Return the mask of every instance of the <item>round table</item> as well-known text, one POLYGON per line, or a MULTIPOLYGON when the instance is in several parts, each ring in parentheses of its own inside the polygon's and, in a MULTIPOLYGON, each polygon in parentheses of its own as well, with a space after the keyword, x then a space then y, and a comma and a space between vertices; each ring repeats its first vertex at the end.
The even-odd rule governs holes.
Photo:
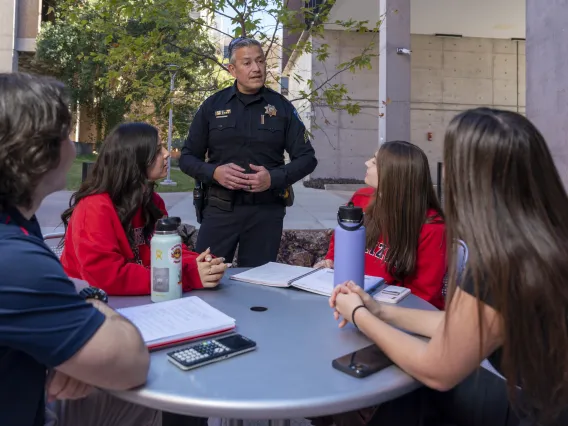
MULTIPOLYGON (((151 365, 147 383, 142 388, 112 393, 120 398, 141 405, 178 414, 235 419, 285 419, 329 415, 363 408, 394 399, 419 387, 419 383, 394 365, 363 379, 357 379, 334 369, 331 360, 369 345, 370 341, 351 325, 342 330, 338 328, 326 297, 291 288, 275 288, 238 282, 228 278, 245 269, 234 269, 228 271, 217 289, 193 291, 185 296, 197 296, 236 320, 236 331, 258 343, 255 351, 189 371, 182 371, 167 360, 166 354, 171 348, 151 353, 151 365), (250 307, 267 307, 265 312, 252 311, 250 307)), ((112 297, 109 304, 114 308, 151 303, 148 297, 112 297)), ((401 306, 430 310, 436 308, 411 294, 401 302, 401 306)))

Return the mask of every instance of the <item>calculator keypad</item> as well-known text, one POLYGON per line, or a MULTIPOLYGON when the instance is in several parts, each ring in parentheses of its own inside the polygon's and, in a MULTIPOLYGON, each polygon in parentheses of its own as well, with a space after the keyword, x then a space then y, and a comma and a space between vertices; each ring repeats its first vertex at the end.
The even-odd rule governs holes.
POLYGON ((194 346, 176 351, 172 355, 173 358, 182 364, 189 365, 200 363, 212 358, 216 358, 221 355, 230 351, 230 349, 216 341, 212 340, 207 340, 194 346))

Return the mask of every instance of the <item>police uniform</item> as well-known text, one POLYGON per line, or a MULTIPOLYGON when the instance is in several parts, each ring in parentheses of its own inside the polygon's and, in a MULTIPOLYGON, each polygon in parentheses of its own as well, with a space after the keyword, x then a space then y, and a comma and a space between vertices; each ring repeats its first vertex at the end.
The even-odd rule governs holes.
POLYGON ((261 88, 257 94, 251 95, 239 93, 236 83, 232 86, 217 93, 205 101, 194 118, 179 161, 181 170, 205 185, 206 193, 201 225, 196 246, 196 251, 201 252, 210 247, 213 254, 231 261, 238 243, 238 266, 252 267, 276 260, 281 238, 285 208, 282 194, 289 186, 305 177, 315 169, 317 161, 305 127, 292 104, 280 94, 266 87, 261 88), (216 166, 233 163, 245 169, 245 173, 255 173, 250 169, 249 164, 265 167, 269 172, 271 180, 270 190, 258 193, 228 190, 214 181, 213 176, 216 166), (285 164, 283 151, 289 152, 290 162, 285 164))

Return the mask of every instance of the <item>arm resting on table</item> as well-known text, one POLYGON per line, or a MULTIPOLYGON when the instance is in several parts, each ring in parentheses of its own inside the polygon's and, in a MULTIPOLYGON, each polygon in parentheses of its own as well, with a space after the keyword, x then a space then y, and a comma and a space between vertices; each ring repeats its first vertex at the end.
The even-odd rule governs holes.
POLYGON ((80 381, 102 388, 114 390, 126 390, 144 384, 148 373, 150 359, 148 351, 137 328, 125 318, 100 301, 92 300, 91 303, 106 316, 104 323, 85 345, 72 357, 62 364, 56 367, 56 369, 80 381))
MULTIPOLYGON (((444 314, 430 341, 426 342, 392 327, 365 309, 357 310, 355 317, 358 328, 381 348, 392 361, 409 374, 430 388, 442 391, 451 389, 479 367, 480 363, 484 359, 503 343, 501 316, 492 308, 484 304, 481 313, 481 320, 485 330, 480 341, 478 307, 476 298, 458 289, 448 309, 450 315, 444 314)), ((412 314, 411 310, 398 310, 396 323, 402 323, 398 315, 406 312, 412 314)), ((414 318, 409 325, 413 325, 419 317, 417 313, 414 318)), ((434 316, 430 316, 432 327, 434 323, 434 316)))

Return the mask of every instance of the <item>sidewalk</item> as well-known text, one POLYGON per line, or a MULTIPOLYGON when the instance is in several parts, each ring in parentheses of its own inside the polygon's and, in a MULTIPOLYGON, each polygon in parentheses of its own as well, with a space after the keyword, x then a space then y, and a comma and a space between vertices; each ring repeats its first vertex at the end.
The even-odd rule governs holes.
MULTIPOLYGON (((337 225, 336 218, 338 207, 348 201, 353 193, 346 191, 328 191, 305 188, 301 182, 294 185, 295 197, 295 204, 287 210, 284 222, 284 229, 324 229, 333 228, 337 225)), ((68 206, 72 191, 61 191, 50 195, 45 199, 37 214, 43 234, 55 232, 63 232, 60 215, 68 206)), ((197 223, 193 203, 192 193, 160 193, 164 200, 170 216, 179 216, 183 222, 199 227, 197 223)))

